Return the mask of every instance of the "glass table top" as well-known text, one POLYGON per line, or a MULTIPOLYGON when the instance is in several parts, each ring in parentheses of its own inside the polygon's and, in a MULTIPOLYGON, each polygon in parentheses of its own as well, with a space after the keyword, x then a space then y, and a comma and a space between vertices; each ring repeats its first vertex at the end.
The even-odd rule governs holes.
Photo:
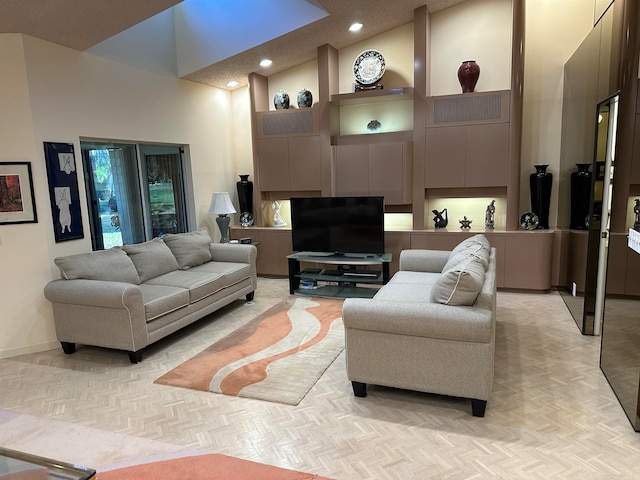
POLYGON ((0 447, 0 480, 10 479, 49 480, 63 479, 70 480, 94 480, 96 472, 92 469, 83 466, 70 464, 0 447))

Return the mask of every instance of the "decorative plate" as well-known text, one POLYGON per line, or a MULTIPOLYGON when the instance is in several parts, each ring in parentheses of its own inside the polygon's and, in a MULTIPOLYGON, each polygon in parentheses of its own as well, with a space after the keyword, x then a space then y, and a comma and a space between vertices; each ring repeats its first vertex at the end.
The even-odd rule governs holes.
POLYGON ((239 219, 241 226, 246 227, 252 226, 254 224, 254 220, 252 214, 248 212, 245 212, 240 215, 239 219))
POLYGON ((371 49, 360 53, 356 58, 353 65, 353 72, 357 82, 364 85, 370 85, 379 81, 382 77, 386 69, 386 63, 383 54, 376 50, 371 49))
POLYGON ((520 219, 520 224, 524 230, 533 230, 537 228, 539 224, 539 218, 535 213, 527 212, 522 215, 520 219))

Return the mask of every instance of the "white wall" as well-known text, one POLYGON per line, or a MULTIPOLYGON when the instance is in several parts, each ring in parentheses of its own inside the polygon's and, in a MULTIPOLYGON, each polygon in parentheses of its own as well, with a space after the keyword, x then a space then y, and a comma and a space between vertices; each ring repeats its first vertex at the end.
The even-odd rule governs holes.
POLYGON ((87 212, 83 207, 84 239, 58 243, 54 240, 42 141, 74 143, 79 170, 80 196, 86 198, 81 168, 79 138, 85 137, 187 145, 192 170, 196 213, 194 227, 206 226, 215 239, 219 238, 215 223, 207 214, 211 193, 218 190, 234 192, 237 178, 236 154, 247 154, 239 145, 247 142, 247 135, 234 135, 231 93, 180 79, 151 73, 86 53, 82 53, 27 36, 0 34, 0 103, 2 110, 0 125, 0 161, 20 160, 32 162, 39 222, 35 224, 0 226, 0 253, 4 275, 0 281, 3 310, 0 326, 0 357, 57 347, 52 322, 51 307, 42 294, 47 281, 58 276, 52 260, 58 256, 91 250, 87 212))

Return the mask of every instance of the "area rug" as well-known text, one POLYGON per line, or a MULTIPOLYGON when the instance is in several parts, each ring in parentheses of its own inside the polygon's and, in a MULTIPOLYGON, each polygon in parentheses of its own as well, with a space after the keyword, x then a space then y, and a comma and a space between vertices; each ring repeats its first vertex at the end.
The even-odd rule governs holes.
POLYGON ((142 464, 98 473, 97 480, 231 480, 331 480, 326 477, 295 471, 258 463, 218 454, 191 456, 169 460, 142 464))
POLYGON ((292 297, 279 303, 226 337, 215 343, 194 357, 157 379, 155 383, 294 405, 298 404, 344 348, 344 329, 341 318, 342 300, 306 297, 292 297))

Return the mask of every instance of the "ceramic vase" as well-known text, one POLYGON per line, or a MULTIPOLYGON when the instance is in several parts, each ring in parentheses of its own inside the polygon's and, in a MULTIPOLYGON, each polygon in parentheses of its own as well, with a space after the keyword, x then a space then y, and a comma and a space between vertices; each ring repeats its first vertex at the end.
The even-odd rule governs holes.
POLYGON ((253 214, 252 202, 253 196, 253 182, 248 180, 249 175, 239 175, 240 179, 236 184, 240 209, 240 213, 249 213, 253 214))
POLYGON ((281 90, 275 94, 274 97, 274 105, 276 109, 288 109, 290 105, 290 100, 289 95, 281 90))
POLYGON ((313 104, 313 97, 312 93, 308 90, 304 89, 297 93, 297 103, 299 108, 311 107, 313 104))
POLYGON ((460 84, 462 88, 462 93, 467 93, 474 92, 475 87, 477 83, 480 73, 480 68, 478 64, 473 60, 466 60, 468 61, 463 61, 459 68, 457 73, 460 84))
POLYGON ((584 230, 588 229, 586 222, 589 211, 592 178, 592 174, 589 170, 591 164, 585 163, 576 164, 578 171, 571 173, 571 209, 570 228, 584 230))
POLYGON ((547 171, 548 165, 533 165, 537 172, 530 174, 530 186, 531 206, 532 212, 536 214, 539 220, 538 229, 549 229, 549 214, 551 191, 552 187, 553 175, 547 171))

